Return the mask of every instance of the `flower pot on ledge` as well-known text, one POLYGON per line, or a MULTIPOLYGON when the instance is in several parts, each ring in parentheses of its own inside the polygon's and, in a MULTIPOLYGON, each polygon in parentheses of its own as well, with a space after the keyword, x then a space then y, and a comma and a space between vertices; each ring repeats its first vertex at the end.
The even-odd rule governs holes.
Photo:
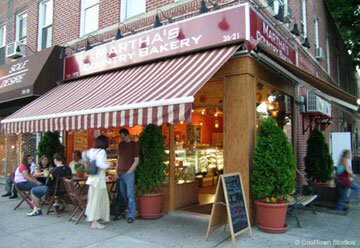
POLYGON ((286 218, 287 210, 289 203, 272 204, 268 203, 263 203, 258 201, 254 201, 257 207, 257 219, 258 223, 257 225, 260 230, 264 232, 271 233, 283 233, 287 231, 288 227, 286 223, 285 222, 286 218))

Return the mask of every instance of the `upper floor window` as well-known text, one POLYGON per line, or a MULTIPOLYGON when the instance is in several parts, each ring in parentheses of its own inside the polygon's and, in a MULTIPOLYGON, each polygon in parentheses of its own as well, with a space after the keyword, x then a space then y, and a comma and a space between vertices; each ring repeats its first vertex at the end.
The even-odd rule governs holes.
POLYGON ((27 13, 25 12, 23 12, 16 15, 16 41, 19 41, 23 43, 24 44, 26 44, 27 26, 27 13))
POLYGON ((300 21, 301 29, 301 34, 303 37, 307 37, 307 10, 306 5, 307 1, 305 0, 301 0, 301 17, 300 21))
POLYGON ((135 0, 137 1, 131 0, 121 0, 121 11, 120 20, 122 21, 133 16, 146 12, 146 0, 135 0))
POLYGON ((315 16, 314 21, 314 44, 315 48, 319 48, 320 47, 319 34, 319 20, 317 16, 315 16))
POLYGON ((53 0, 49 0, 41 2, 40 1, 39 10, 39 21, 38 50, 41 50, 46 48, 51 47, 52 39, 52 33, 53 13, 53 0))
POLYGON ((4 47, 6 44, 6 25, 0 25, 0 48, 4 47))
POLYGON ((99 29, 99 0, 82 0, 81 5, 81 15, 80 32, 80 36, 90 33, 99 29))
POLYGON ((6 38, 6 25, 0 25, 0 65, 4 64, 5 62, 5 54, 6 38))
POLYGON ((326 45, 325 43, 326 48, 325 46, 326 52, 326 70, 329 75, 330 75, 331 72, 330 67, 331 69, 330 64, 330 49, 329 40, 329 36, 330 35, 326 34, 325 41, 326 45))

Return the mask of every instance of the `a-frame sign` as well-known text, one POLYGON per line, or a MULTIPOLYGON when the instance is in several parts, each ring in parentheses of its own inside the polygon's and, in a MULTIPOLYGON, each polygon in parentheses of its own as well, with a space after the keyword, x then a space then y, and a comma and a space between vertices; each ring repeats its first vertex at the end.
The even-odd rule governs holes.
POLYGON ((235 237, 247 230, 249 230, 249 235, 252 236, 251 230, 250 223, 247 210, 246 198, 244 194, 240 173, 234 173, 228 174, 220 175, 218 182, 213 205, 210 219, 205 239, 208 240, 208 237, 211 231, 218 228, 222 226, 226 227, 228 222, 230 226, 230 230, 232 241, 232 246, 236 248, 236 242, 235 237))

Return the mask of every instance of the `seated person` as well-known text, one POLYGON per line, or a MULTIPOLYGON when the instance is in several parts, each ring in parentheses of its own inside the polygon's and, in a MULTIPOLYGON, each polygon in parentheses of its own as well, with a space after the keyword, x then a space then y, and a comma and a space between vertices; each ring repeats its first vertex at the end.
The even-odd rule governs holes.
POLYGON ((70 177, 72 176, 71 169, 67 166, 65 166, 63 160, 64 160, 63 156, 58 153, 57 152, 54 156, 54 162, 56 166, 56 167, 50 170, 48 177, 44 186, 33 187, 32 192, 31 190, 33 202, 35 206, 33 210, 27 214, 28 217, 42 215, 41 204, 41 198, 48 195, 53 193, 55 189, 55 184, 57 177, 70 177))
POLYGON ((73 174, 75 174, 77 171, 75 169, 76 166, 75 165, 79 164, 83 165, 83 163, 81 159, 82 157, 80 156, 82 156, 80 151, 76 150, 73 153, 73 161, 70 162, 69 167, 70 167, 73 174))
POLYGON ((14 177, 14 173, 8 174, 8 177, 6 178, 6 182, 5 187, 6 193, 2 195, 2 197, 6 197, 10 196, 9 199, 17 198, 17 194, 16 190, 13 186, 14 177))
POLYGON ((38 181, 43 182, 41 183, 45 184, 46 178, 50 169, 51 169, 51 165, 49 163, 48 157, 44 155, 41 157, 39 162, 38 165, 34 166, 34 169, 32 170, 31 171, 34 177, 36 177, 38 181))
POLYGON ((43 176, 45 171, 49 171, 51 168, 51 164, 50 166, 48 158, 46 155, 42 155, 44 156, 41 156, 40 160, 38 164, 39 165, 32 165, 30 169, 31 169, 31 173, 36 177, 43 176))
POLYGON ((22 160, 22 164, 16 169, 14 177, 14 182, 19 189, 22 190, 26 191, 30 190, 34 187, 41 185, 43 184, 37 180, 30 172, 30 168, 33 158, 31 155, 24 155, 22 160))

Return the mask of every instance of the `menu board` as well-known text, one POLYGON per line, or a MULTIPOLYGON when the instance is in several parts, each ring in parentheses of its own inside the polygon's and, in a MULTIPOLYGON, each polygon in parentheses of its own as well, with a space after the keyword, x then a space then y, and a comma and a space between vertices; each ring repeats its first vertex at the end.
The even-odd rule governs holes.
POLYGON ((209 235, 212 230, 220 227, 221 226, 226 226, 228 222, 230 226, 230 230, 232 241, 232 246, 236 248, 236 242, 235 237, 244 231, 249 229, 249 233, 251 237, 251 229, 249 220, 247 212, 246 201, 242 185, 240 173, 234 173, 228 174, 220 175, 216 191, 207 232, 205 240, 207 240, 209 235))
POLYGON ((74 150, 77 150, 81 152, 88 149, 87 136, 87 132, 85 131, 77 131, 75 132, 74 133, 74 150))
POLYGON ((230 176, 224 176, 225 188, 226 193, 228 201, 228 205, 230 212, 231 223, 232 223, 234 234, 248 227, 249 225, 247 218, 246 206, 245 206, 243 193, 242 190, 242 186, 238 175, 234 175, 230 176))

